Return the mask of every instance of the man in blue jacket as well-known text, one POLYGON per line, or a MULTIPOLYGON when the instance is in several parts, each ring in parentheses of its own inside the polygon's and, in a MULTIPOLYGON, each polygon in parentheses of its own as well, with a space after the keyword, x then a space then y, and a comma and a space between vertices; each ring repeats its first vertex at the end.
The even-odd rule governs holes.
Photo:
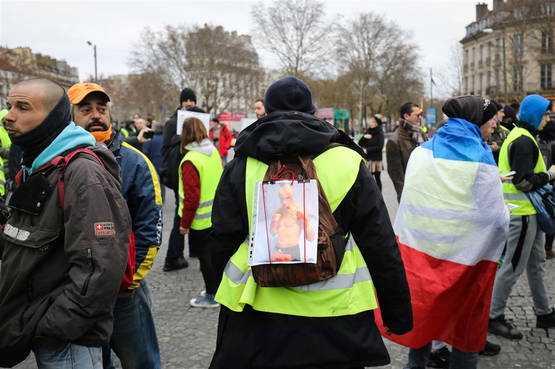
POLYGON ((519 113, 517 127, 513 128, 501 146, 499 157, 499 167, 502 172, 515 171, 511 184, 506 181, 503 185, 504 196, 506 201, 516 206, 512 211, 503 264, 498 269, 495 280, 488 328, 490 333, 512 339, 520 339, 524 336, 514 325, 506 320, 504 315, 506 304, 512 289, 521 274, 526 270, 537 318, 536 327, 545 329, 555 327, 555 310, 551 307, 544 280, 545 253, 544 244, 545 237, 537 222, 536 211, 526 194, 541 187, 555 179, 555 167, 546 168, 537 143, 536 136, 547 124, 551 110, 551 103, 546 99, 538 95, 529 95, 522 101, 519 113))
POLYGON ((92 83, 77 83, 68 90, 69 99, 73 105, 73 115, 75 123, 90 132, 98 142, 106 144, 116 158, 121 169, 122 181, 122 191, 127 203, 132 219, 132 228, 136 251, 135 271, 131 285, 120 292, 114 308, 114 329, 110 346, 104 349, 104 368, 114 368, 110 354, 110 348, 114 350, 124 368, 145 369, 161 369, 159 350, 155 328, 151 310, 151 301, 148 289, 144 278, 150 270, 161 242, 162 210, 162 199, 158 176, 153 165, 143 153, 123 141, 123 136, 113 130, 108 103, 110 99, 106 91, 99 85, 92 83))

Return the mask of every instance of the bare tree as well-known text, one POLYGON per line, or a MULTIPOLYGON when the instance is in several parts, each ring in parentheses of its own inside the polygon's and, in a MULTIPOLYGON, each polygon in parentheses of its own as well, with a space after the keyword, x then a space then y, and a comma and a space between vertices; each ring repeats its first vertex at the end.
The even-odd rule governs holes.
POLYGON ((410 41, 410 37, 395 24, 387 21, 381 16, 371 13, 360 14, 354 21, 338 28, 336 40, 336 50, 339 67, 345 73, 349 73, 352 81, 352 87, 358 98, 359 104, 359 121, 362 126, 366 116, 366 108, 374 102, 378 101, 379 108, 384 108, 396 103, 411 94, 411 89, 421 92, 421 83, 413 83, 418 80, 417 58, 416 51, 410 41))
POLYGON ((255 26, 254 34, 258 45, 275 55, 286 73, 297 76, 314 73, 318 67, 327 62, 326 54, 330 53, 328 49, 332 25, 325 21, 325 8, 323 2, 312 0, 275 0, 271 6, 266 6, 261 3, 254 6, 251 11, 251 16, 255 26))
POLYGON ((248 108, 255 97, 260 95, 263 72, 259 64, 259 58, 249 36, 227 31, 221 26, 211 26, 206 24, 202 27, 196 26, 190 28, 183 26, 173 27, 169 26, 159 32, 154 32, 147 28, 143 33, 140 43, 130 57, 130 64, 140 76, 159 76, 155 85, 177 91, 186 86, 192 88, 197 94, 199 104, 208 112, 216 114, 230 107, 235 109, 248 108))

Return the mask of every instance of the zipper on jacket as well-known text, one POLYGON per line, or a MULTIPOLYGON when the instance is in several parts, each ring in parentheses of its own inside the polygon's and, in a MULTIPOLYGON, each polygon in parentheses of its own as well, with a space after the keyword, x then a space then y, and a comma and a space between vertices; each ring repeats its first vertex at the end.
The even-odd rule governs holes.
POLYGON ((90 272, 85 280, 81 293, 82 296, 85 296, 87 292, 89 283, 94 273, 95 269, 94 263, 92 255, 92 251, 89 247, 87 250, 87 257, 89 261, 91 269, 90 272))

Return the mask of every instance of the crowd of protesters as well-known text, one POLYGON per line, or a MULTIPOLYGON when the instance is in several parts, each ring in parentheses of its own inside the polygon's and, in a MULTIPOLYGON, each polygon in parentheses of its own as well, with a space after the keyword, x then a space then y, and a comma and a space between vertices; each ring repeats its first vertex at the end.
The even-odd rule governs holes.
MULTIPOLYGON (((502 347, 486 340, 488 333, 518 340, 524 336, 504 314, 513 285, 526 270, 538 328, 555 328, 555 313, 548 296, 544 274, 545 259, 553 257, 553 234, 546 234, 540 218, 545 214, 532 200, 532 194, 555 181, 555 121, 550 121, 551 101, 534 94, 509 107, 478 96, 453 97, 443 104, 444 121, 432 138, 421 128, 422 107, 408 101, 400 107, 398 129, 386 140, 382 127, 384 116, 374 115, 357 143, 344 132, 316 117, 310 88, 298 78, 286 77, 269 86, 263 98, 252 102, 257 120, 241 132, 234 147, 233 160, 228 160, 233 138, 229 126, 215 118, 205 122, 195 116, 180 120, 180 112, 208 115, 197 104, 195 90, 183 88, 174 114, 164 123, 135 116, 117 130, 110 112, 110 92, 95 83, 77 83, 67 90, 45 78, 23 81, 11 87, 0 126, 0 213, 3 232, 0 241, 0 367, 17 365, 33 351, 39 369, 74 367, 85 369, 114 368, 113 354, 124 369, 163 368, 147 279, 162 242, 162 232, 170 233, 162 271, 169 273, 189 266, 185 253, 186 237, 189 257, 198 257, 205 290, 189 301, 195 308, 220 308, 216 348, 210 368, 316 368, 359 369, 391 362, 381 336, 410 348, 406 369, 437 367, 456 369, 477 368, 478 355, 497 355, 502 347), (252 263, 257 205, 264 188, 284 180, 304 184, 317 181, 318 225, 316 263, 252 263), (392 225, 382 195, 381 172, 387 169, 400 205, 392 225), (173 191, 175 207, 171 229, 162 229, 162 209, 167 187, 173 191)), ((310 222, 300 205, 285 205, 278 232, 305 236, 310 222)))

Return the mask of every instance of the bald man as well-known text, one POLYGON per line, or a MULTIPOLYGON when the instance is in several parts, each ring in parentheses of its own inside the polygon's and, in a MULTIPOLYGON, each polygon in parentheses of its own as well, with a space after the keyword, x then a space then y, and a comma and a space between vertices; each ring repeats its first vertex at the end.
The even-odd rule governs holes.
POLYGON ((11 212, 0 238, 0 367, 11 367, 24 360, 32 348, 39 369, 61 368, 102 369, 102 346, 108 343, 112 328, 112 310, 126 266, 130 229, 130 217, 120 186, 119 168, 114 157, 106 147, 95 147, 95 140, 88 132, 71 122, 71 105, 62 87, 46 79, 34 79, 17 84, 10 90, 7 100, 8 114, 3 118, 11 140, 22 149, 22 166, 16 181, 16 187, 8 202, 11 212), (71 160, 64 166, 53 165, 52 159, 63 159, 71 160))

